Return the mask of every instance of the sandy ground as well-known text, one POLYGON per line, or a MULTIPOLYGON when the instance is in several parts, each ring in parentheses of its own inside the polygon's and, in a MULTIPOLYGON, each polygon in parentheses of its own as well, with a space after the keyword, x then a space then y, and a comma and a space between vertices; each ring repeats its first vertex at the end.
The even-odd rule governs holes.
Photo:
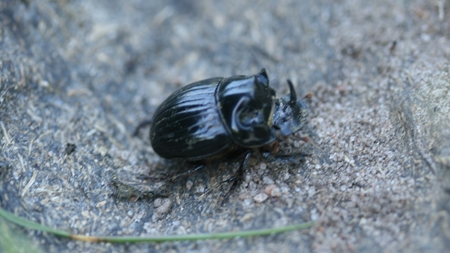
POLYGON ((0 205, 22 217, 51 226, 86 235, 154 235, 202 233, 274 227, 313 220, 316 225, 306 230, 255 238, 125 245, 84 243, 30 231, 26 236, 47 252, 423 252, 444 252, 450 250, 450 95, 449 60, 450 4, 445 1, 304 1, 83 1, 16 1, 2 0, 0 6, 0 205), (293 81, 300 96, 310 92, 315 95, 309 104, 308 128, 300 132, 296 137, 310 137, 309 143, 288 137, 281 142, 281 153, 310 153, 305 159, 270 160, 255 152, 244 175, 244 181, 223 206, 219 205, 227 185, 219 183, 236 171, 240 159, 212 162, 203 170, 173 182, 160 182, 147 177, 188 170, 192 164, 161 159, 152 151, 146 128, 135 138, 132 133, 139 122, 149 118, 160 103, 174 90, 193 81, 211 77, 255 74, 262 66, 268 70, 271 84, 281 96, 287 92, 286 77, 293 81))

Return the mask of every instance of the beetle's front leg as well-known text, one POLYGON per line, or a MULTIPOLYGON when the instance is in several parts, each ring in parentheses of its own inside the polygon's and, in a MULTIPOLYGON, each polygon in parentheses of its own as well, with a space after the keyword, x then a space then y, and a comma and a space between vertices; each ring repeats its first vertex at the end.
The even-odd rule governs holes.
POLYGON ((231 193, 242 181, 243 180, 244 168, 247 164, 252 154, 252 150, 248 150, 245 154, 244 160, 243 160, 238 169, 234 174, 234 175, 226 180, 222 181, 222 183, 227 182, 233 182, 226 194, 225 194, 221 205, 223 205, 226 201, 231 193))
POLYGON ((181 178, 192 174, 204 168, 206 166, 203 164, 199 164, 201 165, 198 165, 194 168, 178 174, 172 175, 165 173, 161 175, 163 176, 157 177, 153 177, 146 175, 141 175, 138 179, 145 180, 162 181, 166 181, 173 182, 181 178))
POLYGON ((178 180, 179 178, 187 176, 197 172, 198 171, 204 168, 205 166, 204 164, 200 164, 194 168, 181 173, 175 175, 171 177, 168 177, 168 181, 172 181, 171 182, 178 180))
MULTIPOLYGON (((290 153, 286 154, 280 153, 280 145, 278 140, 274 140, 276 141, 271 144, 267 145, 260 148, 260 151, 262 155, 265 159, 269 161, 273 161, 279 159, 287 160, 296 163, 294 164, 298 164, 298 160, 304 161, 304 158, 311 155, 312 154, 301 152, 290 153)), ((308 143, 309 138, 305 136, 304 140, 303 138, 298 140, 303 140, 308 143)))

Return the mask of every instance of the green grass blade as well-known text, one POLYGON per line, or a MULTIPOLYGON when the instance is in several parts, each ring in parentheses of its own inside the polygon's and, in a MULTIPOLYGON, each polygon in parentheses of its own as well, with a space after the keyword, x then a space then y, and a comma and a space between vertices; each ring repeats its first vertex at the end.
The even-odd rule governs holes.
POLYGON ((111 242, 122 243, 145 242, 157 242, 180 241, 205 240, 208 239, 228 239, 238 237, 248 237, 261 236, 280 233, 308 228, 312 226, 313 222, 308 222, 300 224, 274 228, 255 230, 231 232, 217 233, 203 234, 181 235, 150 236, 148 237, 114 236, 92 236, 76 235, 60 230, 39 224, 17 216, 1 208, 0 209, 0 216, 9 221, 15 224, 26 228, 45 232, 64 237, 71 238, 77 240, 93 242, 111 242))

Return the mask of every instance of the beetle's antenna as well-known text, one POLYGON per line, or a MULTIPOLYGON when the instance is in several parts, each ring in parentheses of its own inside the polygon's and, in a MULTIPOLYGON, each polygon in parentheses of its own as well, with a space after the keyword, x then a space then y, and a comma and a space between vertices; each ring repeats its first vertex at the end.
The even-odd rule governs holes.
POLYGON ((297 100, 297 96, 293 85, 291 81, 288 78, 287 80, 290 90, 290 99, 289 104, 296 104, 297 100))

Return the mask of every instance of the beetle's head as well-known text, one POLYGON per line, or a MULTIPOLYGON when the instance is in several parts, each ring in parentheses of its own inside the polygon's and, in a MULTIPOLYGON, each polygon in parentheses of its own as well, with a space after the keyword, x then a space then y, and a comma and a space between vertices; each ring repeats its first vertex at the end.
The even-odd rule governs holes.
POLYGON ((281 134, 285 136, 289 135, 296 132, 302 128, 306 121, 307 113, 307 108, 306 104, 303 99, 297 99, 297 96, 295 90, 291 81, 287 80, 290 92, 285 98, 277 98, 275 101, 275 105, 273 117, 273 127, 280 130, 281 134))

